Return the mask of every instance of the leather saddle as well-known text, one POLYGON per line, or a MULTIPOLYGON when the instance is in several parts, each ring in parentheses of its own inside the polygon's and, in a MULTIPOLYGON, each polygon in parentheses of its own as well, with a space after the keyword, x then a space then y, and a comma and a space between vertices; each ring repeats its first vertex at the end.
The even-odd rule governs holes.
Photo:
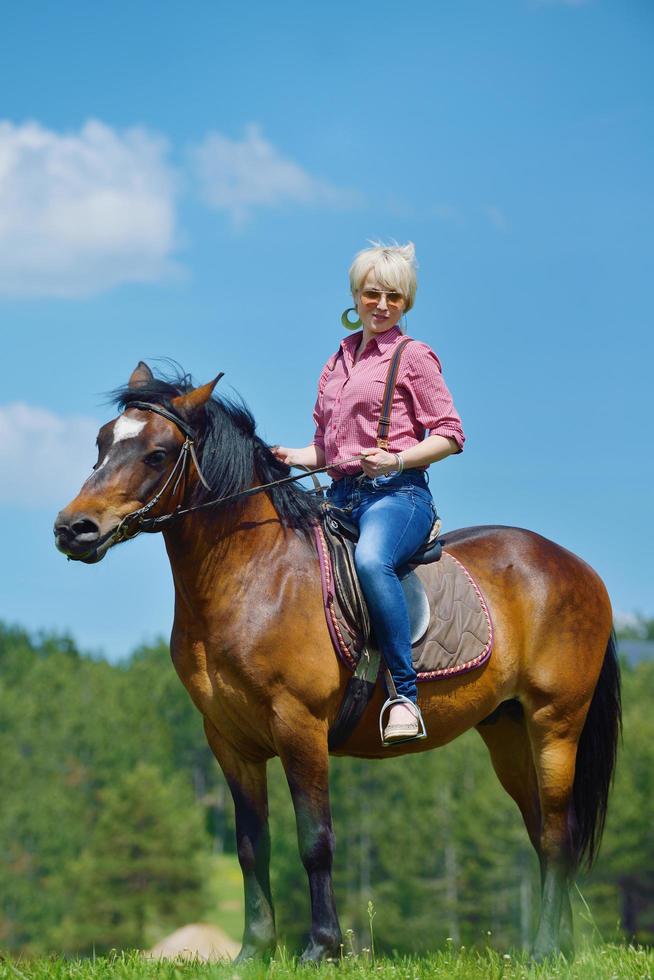
MULTIPOLYGON (((361 590, 355 568, 354 553, 359 536, 359 528, 344 511, 325 503, 322 509, 322 524, 330 554, 336 591, 341 608, 352 629, 361 632, 364 643, 374 642, 365 599, 361 590)), ((438 537, 442 523, 437 519, 432 528, 429 537, 406 564, 397 571, 405 594, 411 629, 411 639, 414 644, 425 634, 429 621, 429 604, 423 585, 413 571, 416 566, 429 564, 440 559, 442 552, 442 545, 438 537)))

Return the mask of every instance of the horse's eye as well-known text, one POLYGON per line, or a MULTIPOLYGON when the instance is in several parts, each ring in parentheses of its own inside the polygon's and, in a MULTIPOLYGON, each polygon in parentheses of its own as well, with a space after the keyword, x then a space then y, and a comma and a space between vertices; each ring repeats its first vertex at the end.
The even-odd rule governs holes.
POLYGON ((148 466, 153 467, 157 467, 165 460, 167 453, 163 450, 157 450, 148 454, 144 459, 144 463, 148 466))

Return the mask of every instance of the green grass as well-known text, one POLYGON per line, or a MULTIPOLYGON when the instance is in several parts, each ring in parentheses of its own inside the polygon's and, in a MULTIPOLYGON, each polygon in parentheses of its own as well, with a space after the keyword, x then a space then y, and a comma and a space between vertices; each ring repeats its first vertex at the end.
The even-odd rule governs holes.
POLYGON ((67 960, 55 957, 30 961, 5 959, 0 961, 0 980, 65 980, 151 980, 209 980, 259 980, 291 977, 309 980, 373 980, 482 980, 505 980, 559 978, 576 980, 652 980, 654 968, 654 951, 640 947, 606 945, 582 951, 571 965, 561 959, 554 959, 539 965, 533 964, 524 954, 509 956, 490 951, 445 951, 422 957, 380 958, 373 962, 367 955, 346 956, 337 963, 326 963, 319 967, 303 966, 282 951, 268 964, 252 963, 239 967, 229 964, 207 964, 196 961, 149 962, 136 951, 94 960, 67 960))

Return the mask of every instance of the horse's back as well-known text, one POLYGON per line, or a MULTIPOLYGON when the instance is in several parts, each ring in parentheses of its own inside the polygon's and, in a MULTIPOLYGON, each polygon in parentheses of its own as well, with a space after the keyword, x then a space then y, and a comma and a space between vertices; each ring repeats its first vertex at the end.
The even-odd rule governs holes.
POLYGON ((518 527, 499 525, 477 525, 445 532, 440 538, 443 549, 464 563, 471 562, 485 571, 494 574, 510 571, 537 580, 555 579, 561 589, 570 586, 577 588, 584 582, 590 590, 595 589, 608 600, 604 584, 596 571, 580 557, 556 542, 534 531, 518 527))

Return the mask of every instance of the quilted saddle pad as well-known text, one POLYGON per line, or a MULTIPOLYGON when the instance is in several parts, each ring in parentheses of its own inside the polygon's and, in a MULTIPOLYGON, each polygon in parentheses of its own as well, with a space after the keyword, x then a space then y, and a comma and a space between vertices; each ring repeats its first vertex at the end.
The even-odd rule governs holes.
POLYGON ((413 646, 413 662, 420 682, 449 676, 473 669, 485 663, 491 653, 493 640, 493 627, 488 607, 479 588, 463 564, 447 552, 443 552, 441 559, 433 564, 417 567, 413 574, 417 575, 425 590, 430 608, 430 622, 425 633, 413 646))
MULTIPOLYGON (((417 576, 425 591, 429 605, 430 616, 426 632, 413 643, 413 660, 419 682, 448 677, 474 669, 484 664, 491 654, 493 639, 493 627, 487 604, 478 586, 464 565, 453 556, 444 551, 439 561, 416 568, 411 574, 417 576)), ((316 532, 326 619, 334 647, 338 655, 350 670, 354 671, 364 648, 364 639, 357 624, 349 621, 339 600, 328 549, 321 529, 316 532)))

